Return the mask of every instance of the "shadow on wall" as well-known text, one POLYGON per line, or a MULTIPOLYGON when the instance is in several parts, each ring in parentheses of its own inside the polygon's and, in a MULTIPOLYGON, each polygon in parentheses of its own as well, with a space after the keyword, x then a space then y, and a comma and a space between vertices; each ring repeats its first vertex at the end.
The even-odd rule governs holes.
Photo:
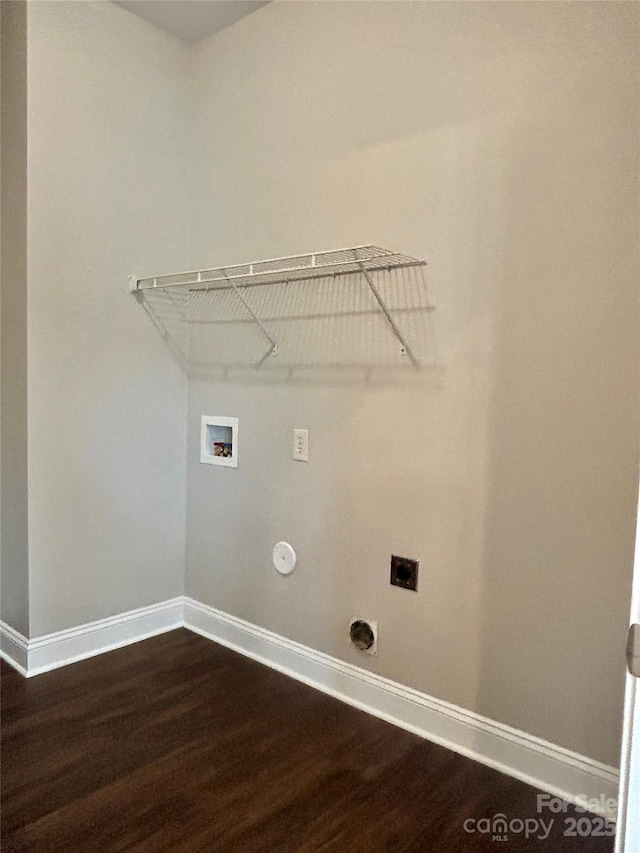
POLYGON ((386 376, 396 378, 426 367, 435 367, 437 363, 433 313, 436 308, 430 303, 424 267, 373 271, 371 276, 409 351, 402 346, 361 273, 322 277, 307 281, 272 283, 267 285, 240 287, 241 297, 231 289, 178 291, 174 288, 138 291, 138 298, 181 366, 189 375, 221 380, 274 383, 304 381, 372 382, 386 376))

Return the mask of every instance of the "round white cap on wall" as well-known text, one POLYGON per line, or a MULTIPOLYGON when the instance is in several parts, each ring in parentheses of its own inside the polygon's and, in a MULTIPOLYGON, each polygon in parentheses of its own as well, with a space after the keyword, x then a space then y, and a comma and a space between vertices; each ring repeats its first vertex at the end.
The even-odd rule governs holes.
POLYGON ((281 541, 275 545, 272 556, 274 565, 278 572, 283 575, 287 575, 293 572, 296 564, 297 558, 296 554, 292 546, 288 542, 281 541))

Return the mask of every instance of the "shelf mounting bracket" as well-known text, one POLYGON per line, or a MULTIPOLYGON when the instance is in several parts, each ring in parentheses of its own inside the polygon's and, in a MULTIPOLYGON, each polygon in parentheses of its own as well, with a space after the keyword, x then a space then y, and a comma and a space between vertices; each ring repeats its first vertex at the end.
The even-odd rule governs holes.
POLYGON ((390 313, 372 278, 361 259, 357 256, 357 249, 353 250, 354 259, 358 264, 363 275, 386 320, 396 338, 400 344, 402 355, 406 355, 417 369, 420 365, 390 313))
POLYGON ((271 336, 262 322, 252 309, 234 282, 228 278, 226 271, 223 272, 224 276, 228 283, 235 293, 253 320, 260 329, 271 345, 269 349, 258 363, 259 367, 267 359, 269 355, 276 356, 278 352, 278 347, 277 343, 271 336))

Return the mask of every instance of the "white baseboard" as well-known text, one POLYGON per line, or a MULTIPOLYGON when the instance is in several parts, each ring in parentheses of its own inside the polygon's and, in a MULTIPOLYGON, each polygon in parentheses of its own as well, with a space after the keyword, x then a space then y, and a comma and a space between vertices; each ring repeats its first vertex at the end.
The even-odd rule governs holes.
POLYGON ((178 598, 30 640, 0 621, 0 655, 20 672, 29 677, 181 627, 189 629, 371 714, 549 793, 614 819, 616 814, 604 806, 607 800, 616 800, 620 773, 614 768, 544 740, 372 673, 188 598, 178 598))
POLYGON ((1 645, 4 658, 23 674, 29 677, 79 661, 183 626, 183 596, 174 599, 134 610, 58 632, 28 640, 5 624, 0 624, 1 645))
POLYGON ((435 698, 305 646, 191 599, 185 597, 184 612, 185 627, 367 712, 551 794, 580 805, 589 800, 589 809, 615 820, 615 812, 606 808, 606 800, 616 800, 620 773, 617 769, 470 711, 435 698), (605 807, 596 806, 595 800, 605 807))
POLYGON ((22 675, 27 677, 28 661, 28 642, 25 637, 10 626, 0 620, 0 657, 8 663, 22 675))

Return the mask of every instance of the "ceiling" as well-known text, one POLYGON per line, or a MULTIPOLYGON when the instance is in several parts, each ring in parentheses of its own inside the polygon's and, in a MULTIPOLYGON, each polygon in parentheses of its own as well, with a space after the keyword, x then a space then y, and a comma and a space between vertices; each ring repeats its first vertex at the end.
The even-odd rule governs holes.
POLYGON ((266 4, 270 0, 113 0, 116 4, 134 13, 168 33, 191 43, 199 41, 228 26, 266 4))

